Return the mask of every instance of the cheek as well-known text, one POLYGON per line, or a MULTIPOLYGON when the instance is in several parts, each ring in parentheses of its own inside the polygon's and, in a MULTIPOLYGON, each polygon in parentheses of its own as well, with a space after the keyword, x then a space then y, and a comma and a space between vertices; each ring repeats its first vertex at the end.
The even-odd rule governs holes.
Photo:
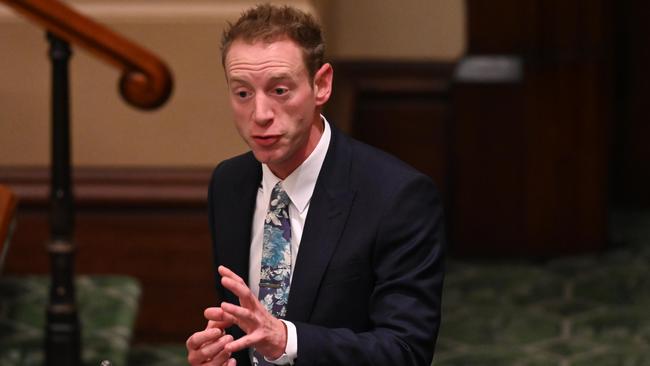
POLYGON ((232 113, 232 117, 236 128, 242 137, 243 137, 247 128, 248 123, 247 123, 249 119, 246 114, 245 109, 241 108, 241 106, 235 105, 233 104, 231 109, 232 113))
POLYGON ((235 121, 235 127, 239 135, 247 144, 249 139, 246 127, 243 123, 240 123, 236 118, 235 121))
POLYGON ((303 123, 305 119, 310 119, 314 108, 313 104, 311 104, 309 99, 302 98, 300 99, 296 99, 291 102, 284 105, 282 109, 284 114, 296 123, 299 124, 303 123))
POLYGON ((231 107, 232 115, 234 119, 236 125, 242 127, 246 125, 250 118, 250 113, 248 108, 246 105, 239 103, 231 103, 231 107))
POLYGON ((232 100, 230 101, 231 109, 235 117, 239 117, 239 116, 243 115, 246 109, 245 104, 243 104, 232 100))

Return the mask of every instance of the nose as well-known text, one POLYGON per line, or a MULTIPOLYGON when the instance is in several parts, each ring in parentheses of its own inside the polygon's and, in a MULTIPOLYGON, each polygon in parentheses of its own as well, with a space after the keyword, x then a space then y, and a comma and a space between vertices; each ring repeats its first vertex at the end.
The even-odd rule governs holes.
POLYGON ((261 93, 258 93, 255 98, 255 101, 253 115, 253 119, 257 124, 261 125, 265 125, 272 121, 274 114, 271 102, 268 97, 261 93))

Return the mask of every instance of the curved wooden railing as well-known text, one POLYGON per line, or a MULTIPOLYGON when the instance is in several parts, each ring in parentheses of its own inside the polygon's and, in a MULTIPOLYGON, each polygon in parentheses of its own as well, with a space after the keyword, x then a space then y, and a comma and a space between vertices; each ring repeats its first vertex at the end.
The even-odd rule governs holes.
POLYGON ((59 37, 84 48, 104 60, 122 70, 119 86, 120 93, 129 104, 142 109, 154 109, 165 103, 172 91, 172 77, 168 68, 161 60, 145 49, 122 37, 100 24, 86 17, 58 0, 0 0, 7 5, 22 15, 34 21, 59 37))

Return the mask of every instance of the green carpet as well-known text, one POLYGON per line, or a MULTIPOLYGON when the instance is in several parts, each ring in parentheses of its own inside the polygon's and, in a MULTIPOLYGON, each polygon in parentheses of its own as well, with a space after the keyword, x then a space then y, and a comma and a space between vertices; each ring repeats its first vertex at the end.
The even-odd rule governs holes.
MULTIPOLYGON (((79 317, 82 328, 82 342, 83 346, 82 359, 85 365, 99 365, 102 360, 111 360, 115 366, 127 364, 127 359, 140 292, 140 285, 132 278, 120 276, 79 276, 76 282, 77 298, 80 311, 79 317)), ((42 276, 30 276, 26 277, 0 277, 0 366, 22 366, 43 365, 43 332, 45 321, 45 307, 49 284, 49 280, 42 276)))
POLYGON ((443 296, 443 321, 434 363, 437 366, 489 366, 493 365, 532 366, 546 366, 619 365, 623 366, 650 365, 650 214, 626 214, 612 217, 612 249, 599 255, 591 255, 553 260, 543 264, 502 262, 474 262, 450 261, 443 296))

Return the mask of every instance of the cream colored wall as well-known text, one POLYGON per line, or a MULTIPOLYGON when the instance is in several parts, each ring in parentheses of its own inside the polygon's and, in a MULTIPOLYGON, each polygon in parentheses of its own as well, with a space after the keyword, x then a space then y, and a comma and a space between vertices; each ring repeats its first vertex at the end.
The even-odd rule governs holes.
MULTIPOLYGON (((73 163, 77 166, 212 166, 219 161, 246 150, 232 125, 218 49, 219 38, 227 20, 234 20, 241 11, 257 2, 240 0, 221 1, 205 0, 75 0, 69 2, 83 12, 156 52, 170 65, 175 77, 175 88, 171 100, 162 109, 152 112, 141 112, 126 105, 116 91, 118 71, 77 48, 71 62, 71 107, 73 130, 73 163)), ((406 0, 396 1, 296 0, 274 2, 289 3, 318 14, 326 25, 331 56, 339 58, 392 59, 452 59, 462 52, 462 0, 406 0)), ((15 15, 5 7, 0 7, 0 165, 47 165, 49 161, 49 64, 46 58, 47 44, 40 29, 15 15)))
POLYGON ((321 15, 325 27, 330 56, 334 58, 352 60, 356 59, 407 60, 421 60, 447 61, 456 60, 463 54, 465 46, 465 0, 312 0, 321 15))

